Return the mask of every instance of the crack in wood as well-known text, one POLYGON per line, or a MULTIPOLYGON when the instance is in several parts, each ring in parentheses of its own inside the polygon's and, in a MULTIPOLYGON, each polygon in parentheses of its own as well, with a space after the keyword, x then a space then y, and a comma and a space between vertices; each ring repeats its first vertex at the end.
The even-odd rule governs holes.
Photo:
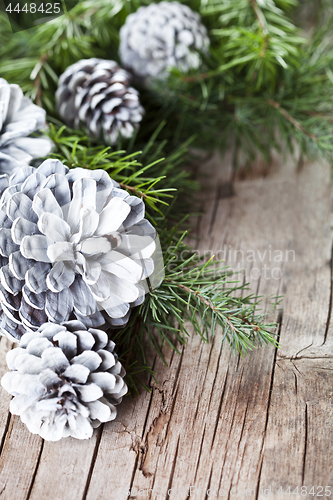
POLYGON ((150 477, 154 475, 153 464, 150 462, 153 460, 154 452, 154 447, 161 447, 164 443, 165 438, 162 438, 163 431, 165 428, 171 416, 168 413, 161 411, 159 415, 154 419, 146 436, 145 443, 145 449, 139 468, 139 470, 143 473, 144 477, 150 477))
MULTIPOLYGON (((148 419, 152 402, 153 396, 153 390, 151 390, 150 395, 150 397, 146 414, 143 426, 142 436, 142 440, 145 433, 148 421, 148 419)), ((154 368, 156 360, 156 355, 154 361, 152 368, 153 371, 154 369, 154 368)), ((152 380, 152 375, 150 379, 150 385, 152 380)))
MULTIPOLYGON (((256 292, 255 292, 257 296, 259 296, 259 292, 261 281, 261 271, 259 277, 257 281, 256 292)), ((257 305, 255 308, 255 312, 257 309, 257 305)))
POLYGON ((172 487, 173 480, 175 469, 179 451, 180 436, 178 436, 176 450, 172 465, 170 476, 168 484, 166 497, 165 500, 169 500, 170 499, 170 495, 168 493, 172 487))
MULTIPOLYGON (((210 364, 212 353, 214 349, 214 347, 215 341, 214 343, 215 336, 210 345, 209 355, 207 360, 205 373, 203 377, 204 382, 207 378, 207 375, 210 368, 210 364)), ((195 411, 193 420, 195 421, 197 417, 200 406, 200 399, 198 399, 195 411)), ((214 387, 215 382, 217 374, 217 372, 216 371, 213 386, 214 387)), ((202 351, 202 349, 201 349, 199 358, 201 359, 202 351)), ((199 362, 198 364, 198 373, 199 371, 199 362)), ((206 344, 202 344, 202 348, 206 344)), ((213 394, 213 389, 212 392, 213 394)), ((211 397, 210 400, 211 402, 211 397)))
MULTIPOLYGON (((199 237, 200 233, 201 226, 202 216, 198 216, 197 219, 196 227, 194 233, 197 238, 199 237)), ((199 210, 199 214, 203 214, 204 212, 204 203, 201 203, 200 206, 199 210)))
POLYGON ((297 382, 297 376, 295 372, 293 372, 295 384, 295 394, 296 396, 298 391, 297 382))
MULTIPOLYGON (((278 348, 276 347, 275 349, 272 368, 269 391, 267 405, 265 424, 263 434, 262 443, 260 451, 260 466, 258 478, 257 483, 257 489, 256 500, 258 500, 259 491, 260 487, 260 480, 263 462, 263 453, 266 436, 270 410, 271 403, 271 399, 273 388, 275 369, 277 362, 277 354, 278 348)), ((278 345, 280 341, 283 319, 283 309, 279 313, 277 321, 278 327, 277 340, 278 345)))
POLYGON ((293 361, 294 360, 290 360, 293 366, 298 373, 302 376, 302 372, 298 369, 296 365, 293 361))
POLYGON ((210 473, 208 481, 206 488, 206 491, 205 500, 210 500, 210 495, 208 493, 209 489, 210 491, 211 486, 211 482, 213 470, 212 466, 210 472, 210 473))
POLYGON ((197 475, 199 467, 201 454, 202 453, 203 445, 205 437, 206 431, 206 424, 205 422, 204 427, 203 434, 201 440, 200 445, 196 467, 194 476, 194 480, 198 479, 197 478, 197 475))
MULTIPOLYGON (((245 427, 246 419, 249 405, 249 401, 247 401, 247 403, 245 413, 244 415, 242 427, 237 448, 237 452, 238 454, 239 450, 245 427)), ((242 466, 246 449, 247 445, 246 441, 244 447, 240 465, 240 470, 242 467, 242 466)))
MULTIPOLYGON (((132 491, 133 486, 136 472, 138 468, 138 465, 140 456, 139 451, 136 456, 134 465, 132 473, 129 487, 129 491, 132 491)), ((133 498, 132 496, 129 498, 133 498)))
MULTIPOLYGON (((154 390, 159 392, 162 396, 162 405, 164 401, 164 391, 161 389, 155 387, 151 392, 147 410, 140 442, 141 443, 133 446, 133 438, 132 434, 128 431, 131 435, 132 441, 132 449, 137 453, 131 477, 129 489, 131 491, 133 487, 136 473, 138 470, 142 470, 142 466, 148 451, 148 446, 147 437, 150 431, 149 429, 145 440, 143 439, 145 434, 148 421, 152 404, 154 394, 154 390)), ((155 366, 156 358, 155 356, 154 364, 155 366)))
MULTIPOLYGON (((237 404, 235 404, 233 414, 231 419, 232 423, 230 426, 229 433, 227 439, 226 445, 226 449, 228 449, 229 443, 231 436, 231 435, 235 421, 235 416, 237 409, 237 404)), ((244 372, 244 367, 242 367, 241 373, 239 378, 237 395, 236 396, 236 400, 237 402, 238 398, 241 386, 243 376, 244 372)), ((223 476, 224 468, 227 456, 227 452, 223 459, 223 463, 222 463, 220 479, 219 485, 219 489, 220 489, 223 476)))
POLYGON ((235 196, 234 184, 233 181, 228 181, 220 184, 218 188, 217 195, 217 200, 220 200, 225 198, 229 198, 235 196))
MULTIPOLYGON (((271 397, 273 389, 274 378, 276 361, 277 359, 277 353, 278 349, 276 346, 275 350, 272 370, 270 384, 268 400, 267 406, 266 417, 263 443, 265 438, 267 428, 271 401, 271 397)), ((283 319, 283 311, 280 311, 279 314, 277 322, 278 324, 277 342, 279 345, 281 334, 282 325, 283 319)))
POLYGON ((212 234, 213 228, 216 218, 217 211, 219 202, 218 196, 216 196, 214 200, 214 205, 212 210, 211 217, 209 224, 208 232, 208 236, 211 236, 212 234))
POLYGON ((308 437, 308 404, 306 401, 305 408, 305 428, 304 447, 303 461, 302 476, 302 486, 304 483, 305 473, 306 457, 307 453, 308 437))
POLYGON ((170 410, 170 418, 168 422, 166 428, 165 435, 167 438, 169 431, 169 427, 171 420, 171 416, 173 413, 177 398, 178 395, 179 385, 177 385, 176 393, 172 396, 172 400, 170 410))
POLYGON ((242 438, 245 426, 245 425, 247 414, 249 403, 249 401, 247 401, 246 407, 244 415, 243 422, 239 439, 237 450, 239 450, 240 445, 242 438))
POLYGON ((132 431, 128 430, 128 426, 126 424, 122 423, 120 424, 122 424, 124 428, 121 432, 124 432, 128 434, 131 438, 132 444, 131 442, 130 450, 131 450, 137 453, 143 453, 144 451, 144 443, 141 438, 134 430, 132 431))
POLYGON ((233 197, 235 194, 234 190, 233 183, 232 181, 228 181, 222 183, 218 185, 215 198, 214 199, 214 204, 211 215, 208 232, 208 236, 212 236, 213 228, 215 223, 216 217, 218 210, 218 206, 221 199, 233 197))
MULTIPOLYGON (((220 362, 223 350, 223 343, 221 343, 220 348, 218 359, 213 382, 212 387, 212 391, 211 389, 208 405, 208 409, 210 409, 211 405, 212 398, 215 391, 215 387, 217 378, 219 371, 220 366, 220 362)), ((222 389, 222 393, 223 395, 223 391, 222 389)), ((225 383, 224 386, 225 388, 225 383)))
POLYGON ((5 444, 10 425, 11 419, 11 414, 12 413, 8 412, 6 423, 3 435, 1 440, 0 447, 0 457, 1 457, 5 444))
POLYGON ((37 475, 40 463, 43 450, 45 441, 43 440, 42 440, 39 453, 36 464, 36 466, 33 473, 31 482, 28 490, 27 495, 25 500, 29 500, 30 499, 37 475))
POLYGON ((172 395, 172 397, 178 385, 179 377, 183 361, 184 356, 185 346, 182 346, 182 350, 180 355, 179 358, 180 358, 179 361, 176 372, 173 386, 172 395))
POLYGON ((331 321, 332 305, 333 297, 333 243, 332 245, 331 251, 330 272, 330 291, 329 304, 327 320, 324 335, 324 340, 322 344, 320 345, 324 345, 326 343, 328 335, 330 323, 331 321))
POLYGON ((255 500, 258 500, 259 496, 260 488, 260 484, 262 471, 263 461, 263 457, 261 454, 260 460, 258 476, 256 488, 256 495, 255 500))
POLYGON ((97 431, 97 434, 96 441, 91 462, 90 467, 88 473, 86 482, 82 498, 82 500, 86 500, 91 481, 95 466, 99 448, 101 441, 102 436, 104 427, 104 424, 101 424, 97 431))
POLYGON ((313 355, 305 356, 299 356, 296 358, 293 356, 280 356, 278 353, 277 359, 283 361, 291 361, 294 363, 298 362, 298 361, 307 359, 308 360, 326 360, 333 359, 333 354, 332 356, 328 354, 326 355, 327 354, 320 356, 311 356, 313 355))
MULTIPOLYGON (((300 353, 306 350, 311 347, 312 347, 313 343, 312 341, 311 344, 308 345, 299 350, 296 354, 288 358, 291 359, 301 359, 301 356, 299 356, 300 353)), ((281 356, 282 359, 286 359, 288 357, 285 357, 285 358, 281 356)))
POLYGON ((222 404, 224 399, 225 391, 227 383, 229 371, 229 367, 228 365, 225 377, 224 383, 220 400, 219 407, 217 413, 216 421, 213 433, 212 441, 211 446, 211 451, 212 451, 216 436, 219 422, 219 418, 221 413, 222 404))
POLYGON ((238 353, 237 356, 236 371, 237 372, 239 367, 240 359, 241 361, 242 357, 240 353, 238 353))

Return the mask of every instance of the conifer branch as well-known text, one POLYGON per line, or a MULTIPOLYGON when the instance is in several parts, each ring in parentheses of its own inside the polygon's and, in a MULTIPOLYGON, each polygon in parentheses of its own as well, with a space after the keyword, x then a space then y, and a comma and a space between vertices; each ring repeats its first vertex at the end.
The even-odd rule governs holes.
POLYGON ((142 198, 146 200, 147 196, 148 195, 132 186, 130 186, 121 182, 118 184, 123 188, 132 192, 137 196, 142 198))
MULTIPOLYGON (((222 341, 229 344, 231 349, 241 355, 263 344, 272 344, 277 346, 276 335, 276 323, 266 321, 266 316, 258 311, 261 298, 254 295, 243 296, 247 285, 241 285, 230 279, 228 268, 217 269, 214 260, 198 263, 198 256, 183 243, 183 234, 175 244, 173 241, 174 235, 165 239, 162 232, 163 251, 166 258, 165 265, 166 276, 159 288, 150 291, 143 305, 135 312, 131 323, 122 332, 116 333, 116 340, 122 356, 141 374, 151 375, 142 346, 146 338, 165 363, 163 348, 166 344, 179 353, 178 344, 186 344, 186 338, 193 333, 188 327, 189 323, 194 331, 207 343, 211 336, 215 335, 217 326, 222 327, 222 341), (186 260, 182 260, 181 255, 190 255, 186 260), (135 337, 131 334, 135 330, 135 337)), ((143 380, 131 372, 130 377, 131 388, 136 391, 143 380)))
POLYGON ((267 23, 262 11, 259 6, 256 0, 249 0, 250 4, 251 4, 253 9, 260 28, 264 36, 268 35, 267 23))
POLYGON ((268 102, 271 106, 279 111, 288 121, 294 125, 294 127, 315 141, 318 142, 318 138, 313 134, 309 133, 298 121, 294 118, 283 108, 281 106, 279 103, 269 98, 268 102))

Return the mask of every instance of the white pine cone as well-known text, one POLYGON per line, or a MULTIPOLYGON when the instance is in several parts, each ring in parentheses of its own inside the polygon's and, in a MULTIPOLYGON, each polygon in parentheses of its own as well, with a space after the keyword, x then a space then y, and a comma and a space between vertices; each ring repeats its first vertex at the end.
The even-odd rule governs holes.
POLYGON ((32 160, 38 158, 49 155, 52 149, 52 141, 45 137, 29 137, 32 133, 37 132, 45 128, 45 111, 37 105, 34 105, 30 99, 23 96, 23 92, 19 86, 14 84, 8 84, 6 80, 0 78, 0 173, 6 173, 11 174, 20 167, 29 165, 32 160))
POLYGON ((56 95, 57 107, 60 115, 66 124, 73 128, 84 128, 89 136, 99 138, 112 145, 117 143, 118 137, 131 138, 143 118, 144 110, 140 104, 138 91, 130 86, 131 77, 129 73, 121 68, 115 61, 92 58, 85 60, 81 60, 67 68, 60 78, 56 95))
POLYGON ((145 294, 145 279, 154 272, 154 262, 152 256, 155 250, 156 231, 144 217, 145 206, 142 200, 129 194, 118 186, 105 171, 77 168, 70 170, 57 160, 46 160, 39 168, 25 167, 10 177, 6 175, 0 176, 0 256, 0 301, 3 311, 0 327, 1 333, 18 340, 28 327, 34 331, 46 322, 62 323, 72 319, 82 320, 86 327, 97 327, 103 325, 106 319, 111 325, 122 326, 129 320, 130 308, 143 302, 145 294))
POLYGON ((120 45, 119 54, 123 65, 130 70, 138 77, 149 82, 150 79, 166 79, 170 69, 174 67, 184 72, 198 68, 201 63, 200 52, 207 51, 209 44, 206 27, 201 23, 199 14, 192 11, 189 7, 178 2, 169 2, 163 1, 157 4, 153 3, 145 7, 140 7, 136 12, 129 15, 120 31, 120 45))
POLYGON ((114 351, 115 344, 110 340, 104 331, 93 329, 87 330, 83 324, 78 321, 71 321, 61 326, 50 323, 44 325, 34 332, 28 332, 22 336, 19 347, 8 352, 7 363, 11 371, 5 374, 1 382, 4 389, 14 396, 10 405, 11 413, 20 416, 23 423, 27 425, 29 431, 49 441, 57 441, 64 437, 71 436, 78 439, 86 439, 92 437, 93 429, 102 423, 116 419, 116 410, 115 405, 119 404, 127 391, 127 387, 123 379, 125 372, 114 351))

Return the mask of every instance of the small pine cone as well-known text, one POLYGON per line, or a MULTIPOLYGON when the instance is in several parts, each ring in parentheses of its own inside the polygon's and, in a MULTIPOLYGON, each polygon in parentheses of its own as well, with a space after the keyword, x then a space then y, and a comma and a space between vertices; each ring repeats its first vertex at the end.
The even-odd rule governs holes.
POLYGON ((117 62, 93 58, 87 60, 81 60, 67 68, 60 78, 56 95, 57 107, 60 115, 66 124, 73 128, 80 128, 85 129, 88 135, 94 138, 99 138, 112 145, 117 143, 118 137, 131 138, 143 118, 144 110, 140 104, 138 91, 130 86, 131 77, 128 72, 119 67, 117 62))
POLYGON ((146 7, 141 7, 134 13, 128 16, 125 24, 120 31, 120 45, 119 54, 123 65, 130 70, 139 78, 148 81, 152 79, 166 79, 170 69, 174 67, 184 72, 198 68, 201 63, 200 52, 207 51, 209 44, 206 27, 201 23, 199 14, 192 11, 189 7, 178 2, 169 2, 163 1, 157 4, 153 3, 146 7))
POLYGON ((45 119, 45 111, 38 106, 33 104, 29 98, 24 97, 21 89, 18 85, 10 84, 5 80, 0 77, 0 173, 12 173, 22 166, 27 166, 34 159, 46 156, 51 152, 53 146, 52 141, 45 137, 29 137, 32 133, 37 132, 45 128, 46 124, 45 119))
POLYGON ((47 321, 60 324, 76 318, 87 327, 99 327, 108 323, 115 327, 124 325, 128 321, 131 308, 142 303, 147 289, 146 278, 154 272, 154 259, 156 231, 144 217, 145 206, 142 200, 127 193, 103 170, 69 169, 57 160, 46 160, 39 168, 26 167, 11 176, 0 176, 0 264, 0 301, 1 307, 0 332, 9 337, 18 340, 27 329, 36 330, 47 321))
POLYGON ((19 347, 8 352, 7 363, 11 371, 5 374, 1 382, 4 389, 14 396, 10 405, 11 414, 19 415, 31 433, 38 434, 46 440, 57 441, 64 437, 71 436, 78 439, 86 439, 92 437, 93 429, 102 423, 116 419, 116 410, 115 405, 119 404, 127 391, 127 387, 123 379, 125 372, 114 351, 115 344, 109 340, 105 331, 93 329, 87 330, 83 324, 78 321, 71 321, 61 326, 50 323, 46 323, 35 332, 28 332, 22 336, 19 347))

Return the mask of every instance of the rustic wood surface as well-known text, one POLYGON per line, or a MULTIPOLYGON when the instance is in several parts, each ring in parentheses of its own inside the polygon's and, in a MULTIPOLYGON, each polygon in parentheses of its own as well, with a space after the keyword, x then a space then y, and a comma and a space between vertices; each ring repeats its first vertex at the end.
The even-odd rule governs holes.
MULTIPOLYGON (((208 345, 194 335, 179 355, 166 350, 169 368, 156 359, 154 365, 160 384, 153 383, 151 395, 144 393, 134 400, 126 398, 120 406, 117 419, 96 431, 91 440, 82 442, 69 438, 57 443, 50 443, 30 434, 17 417, 11 417, 8 412, 10 397, 0 388, 0 500, 81 500, 163 499, 254 498, 289 499, 325 497, 325 487, 331 486, 333 496, 332 396, 333 390, 332 260, 332 189, 330 166, 320 163, 297 166, 293 160, 274 160, 271 165, 258 166, 254 173, 234 176, 231 159, 225 159, 222 164, 215 157, 206 165, 203 173, 207 191, 202 193, 204 216, 198 221, 197 230, 200 240, 194 242, 200 252, 212 251, 241 273, 252 289, 266 296, 284 294, 284 302, 272 319, 278 320, 281 349, 262 348, 243 358, 231 356, 227 348, 221 345, 221 331, 208 345)), ((0 342, 0 376, 6 371, 5 354, 12 346, 3 337, 0 342)))

